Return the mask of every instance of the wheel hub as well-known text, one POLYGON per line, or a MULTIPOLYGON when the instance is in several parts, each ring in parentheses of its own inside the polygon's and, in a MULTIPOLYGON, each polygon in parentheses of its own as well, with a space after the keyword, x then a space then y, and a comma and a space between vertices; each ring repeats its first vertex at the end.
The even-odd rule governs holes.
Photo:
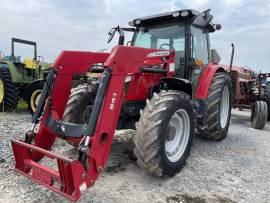
POLYGON ((176 129, 175 126, 173 126, 169 124, 168 129, 167 140, 170 141, 174 139, 176 133, 176 129))
POLYGON ((0 77, 0 103, 2 103, 4 98, 4 85, 2 80, 0 77))
POLYGON ((183 109, 180 109, 174 113, 170 121, 166 132, 165 149, 167 158, 172 162, 176 162, 177 161, 181 158, 185 151, 189 139, 190 129, 190 121, 188 113, 183 109))
POLYGON ((32 111, 34 112, 38 104, 42 91, 43 90, 35 90, 32 94, 30 99, 30 103, 32 111))

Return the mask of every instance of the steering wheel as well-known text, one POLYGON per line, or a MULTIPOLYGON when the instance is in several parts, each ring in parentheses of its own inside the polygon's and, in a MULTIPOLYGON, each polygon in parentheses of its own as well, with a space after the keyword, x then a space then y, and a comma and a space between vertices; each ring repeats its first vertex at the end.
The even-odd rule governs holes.
POLYGON ((159 49, 166 49, 164 48, 162 47, 164 46, 168 46, 170 50, 170 44, 166 43, 163 44, 162 43, 159 47, 159 49))
POLYGON ((21 56, 15 56, 15 62, 17 63, 21 63, 21 56))

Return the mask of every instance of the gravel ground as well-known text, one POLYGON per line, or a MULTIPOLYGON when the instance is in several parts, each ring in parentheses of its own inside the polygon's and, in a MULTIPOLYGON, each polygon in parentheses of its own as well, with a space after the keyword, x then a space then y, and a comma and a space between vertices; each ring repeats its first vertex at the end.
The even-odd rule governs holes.
MULTIPOLYGON (((132 131, 118 132, 113 146, 111 155, 105 170, 101 175, 93 187, 83 196, 79 202, 174 202, 190 202, 194 203, 205 202, 270 202, 270 124, 269 122, 264 130, 255 130, 250 127, 248 111, 238 111, 234 110, 228 138, 220 142, 213 142, 204 140, 197 136, 195 137, 192 151, 185 168, 173 178, 164 179, 152 177, 139 168, 132 155, 132 145, 130 137, 132 137, 132 131)), ((23 112, 12 113, 0 113, 0 202, 68 202, 66 199, 34 183, 18 174, 13 171, 14 161, 9 140, 14 137, 19 138, 23 136, 23 132, 30 128, 30 115, 23 112)), ((77 153, 71 147, 60 141, 55 145, 56 151, 70 155, 77 153)))

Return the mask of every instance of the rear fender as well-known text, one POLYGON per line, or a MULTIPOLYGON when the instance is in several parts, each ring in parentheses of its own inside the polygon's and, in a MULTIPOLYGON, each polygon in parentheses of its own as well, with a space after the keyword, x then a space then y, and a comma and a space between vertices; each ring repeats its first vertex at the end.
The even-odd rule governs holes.
POLYGON ((164 77, 166 78, 162 78, 161 81, 165 83, 167 85, 168 89, 178 90, 186 93, 192 97, 192 86, 190 81, 185 79, 172 77, 164 77))
POLYGON ((225 69, 219 65, 217 65, 210 63, 203 71, 200 76, 198 84, 196 88, 196 90, 194 96, 195 99, 205 100, 206 99, 208 95, 208 91, 212 83, 212 80, 214 76, 217 72, 225 72, 225 69))
POLYGON ((21 66, 17 65, 17 67, 14 63, 10 62, 1 62, 0 64, 0 68, 4 68, 9 70, 11 77, 13 83, 20 83, 25 84, 31 82, 32 79, 33 78, 26 75, 25 76, 24 70, 21 66))
POLYGON ((9 70, 12 81, 12 82, 16 82, 15 80, 18 76, 16 68, 12 63, 8 62, 0 62, 0 69, 7 69, 9 70))

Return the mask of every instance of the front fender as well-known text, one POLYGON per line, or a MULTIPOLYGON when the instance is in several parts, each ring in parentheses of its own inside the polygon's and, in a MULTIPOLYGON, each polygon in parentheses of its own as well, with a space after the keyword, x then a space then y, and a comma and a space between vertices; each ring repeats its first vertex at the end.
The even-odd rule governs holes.
POLYGON ((191 96, 192 98, 192 86, 190 81, 185 79, 179 78, 169 77, 165 77, 161 79, 161 81, 166 83, 169 89, 172 89, 184 92, 191 96))
POLYGON ((225 72, 225 69, 220 65, 218 65, 210 63, 207 66, 203 71, 200 76, 199 81, 197 85, 196 90, 194 96, 194 98, 204 100, 206 99, 208 95, 208 91, 212 82, 212 80, 214 76, 217 72, 225 72))

